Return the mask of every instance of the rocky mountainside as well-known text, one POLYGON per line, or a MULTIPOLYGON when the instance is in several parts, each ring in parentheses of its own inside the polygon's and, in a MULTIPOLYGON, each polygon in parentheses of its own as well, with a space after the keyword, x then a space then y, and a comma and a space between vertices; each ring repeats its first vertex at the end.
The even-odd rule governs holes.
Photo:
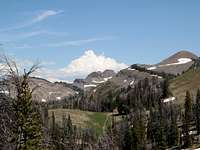
MULTIPOLYGON (((33 77, 29 79, 29 85, 31 89, 34 89, 33 95, 32 96, 33 100, 41 102, 45 102, 55 100, 60 100, 66 97, 75 95, 76 93, 77 92, 73 89, 69 87, 67 87, 61 84, 57 83, 53 83, 48 81, 44 79, 33 77)), ((11 86, 5 86, 0 92, 3 93, 11 95, 13 98, 16 94, 16 92, 14 87, 10 84, 9 85, 11 86)))
POLYGON ((190 52, 186 51, 181 51, 177 53, 164 60, 157 64, 153 65, 152 66, 147 68, 149 70, 153 70, 155 71, 168 73, 175 74, 175 75, 180 74, 189 69, 192 64, 193 64, 195 59, 198 59, 198 56, 190 52))
POLYGON ((75 80, 74 84, 77 84, 78 82, 87 93, 88 97, 91 97, 91 94, 94 99, 99 99, 97 98, 103 99, 107 97, 111 93, 109 92, 115 93, 119 91, 124 88, 133 87, 139 81, 144 79, 147 78, 151 79, 154 78, 161 81, 163 80, 163 78, 162 74, 170 74, 174 75, 181 74, 186 71, 194 64, 194 60, 198 59, 199 58, 195 55, 189 52, 185 51, 181 51, 177 53, 164 60, 157 64, 153 65, 133 65, 129 67, 122 70, 115 74, 110 74, 106 76, 107 81, 106 79, 105 81, 105 76, 103 76, 101 72, 94 72, 88 75, 86 79, 79 80, 75 80), (135 66, 137 67, 132 67, 135 66))
MULTIPOLYGON (((132 87, 139 81, 145 78, 156 78, 161 81, 163 77, 156 73, 163 72, 173 74, 178 75, 176 74, 181 74, 190 68, 194 64, 194 60, 198 59, 197 56, 187 51, 181 51, 166 59, 157 64, 153 65, 135 65, 145 69, 140 69, 132 67, 133 65, 120 71, 116 73, 112 70, 106 70, 102 72, 99 71, 90 73, 85 79, 75 79, 73 83, 69 84, 60 82, 52 83, 44 79, 34 77, 30 79, 30 87, 32 88, 37 87, 33 94, 33 99, 38 101, 42 101, 44 102, 54 100, 60 100, 66 97, 75 95, 76 94, 83 90, 90 96, 93 95, 93 97, 100 97, 102 98, 108 96, 109 92, 113 92, 114 93, 119 90, 123 88, 132 87)), ((2 93, 14 95, 15 94, 14 90, 3 89, 1 92, 2 93)))
POLYGON ((82 89, 87 90, 97 86, 100 84, 105 82, 112 78, 114 76, 115 76, 116 73, 112 70, 106 70, 102 72, 101 71, 95 72, 90 73, 85 79, 75 79, 73 84, 78 87, 82 89))

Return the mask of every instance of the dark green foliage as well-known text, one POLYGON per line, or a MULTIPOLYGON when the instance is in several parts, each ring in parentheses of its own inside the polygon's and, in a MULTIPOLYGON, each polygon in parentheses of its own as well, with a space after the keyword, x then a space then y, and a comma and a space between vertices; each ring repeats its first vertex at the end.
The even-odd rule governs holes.
POLYGON ((188 148, 189 147, 190 147, 192 143, 191 139, 191 135, 189 134, 190 130, 191 123, 192 111, 192 100, 190 94, 189 90, 188 92, 187 90, 185 100, 185 106, 184 104, 185 109, 184 118, 183 125, 184 123, 183 127, 184 143, 184 147, 188 148))
POLYGON ((168 132, 168 138, 167 142, 168 140, 168 145, 171 146, 177 146, 179 143, 179 131, 177 123, 177 114, 175 112, 176 108, 175 110, 175 106, 174 108, 172 104, 170 105, 171 113, 171 117, 170 126, 168 132))
POLYGON ((28 82, 28 74, 25 73, 22 77, 20 77, 18 85, 16 85, 17 91, 17 98, 13 100, 13 110, 17 119, 16 123, 16 127, 13 132, 14 132, 15 137, 13 140, 14 143, 16 143, 16 149, 19 150, 37 150, 41 149, 40 144, 41 146, 41 122, 39 113, 33 108, 32 99, 32 93, 29 87, 28 82))
POLYGON ((166 78, 163 83, 163 93, 162 98, 167 98, 172 95, 172 94, 169 89, 169 80, 170 79, 166 78))
POLYGON ((146 148, 146 119, 145 114, 146 113, 139 111, 136 112, 135 111, 133 115, 129 115, 131 116, 130 121, 131 119, 131 123, 127 132, 125 136, 125 148, 123 149, 138 150, 142 150, 146 148))
POLYGON ((60 130, 57 124, 56 124, 54 112, 52 112, 52 117, 51 119, 52 123, 51 121, 50 133, 51 139, 51 143, 50 147, 51 146, 53 150, 55 149, 56 150, 62 150, 64 149, 63 138, 63 134, 60 130))
POLYGON ((167 145, 166 142, 165 122, 164 123, 165 119, 164 121, 163 106, 164 105, 162 101, 161 99, 159 102, 159 114, 158 119, 160 119, 156 121, 159 121, 159 128, 157 132, 157 140, 156 138, 157 148, 160 150, 165 150, 167 145))
POLYGON ((196 126, 198 136, 200 133, 200 89, 197 90, 196 101, 196 108, 195 106, 196 110, 196 126))

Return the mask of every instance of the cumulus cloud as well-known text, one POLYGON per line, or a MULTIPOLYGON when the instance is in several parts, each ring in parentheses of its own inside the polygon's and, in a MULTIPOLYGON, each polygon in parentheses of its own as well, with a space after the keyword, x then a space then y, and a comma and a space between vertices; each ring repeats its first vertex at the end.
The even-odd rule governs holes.
POLYGON ((66 77, 73 76, 77 77, 78 76, 85 76, 92 72, 97 71, 103 71, 107 69, 111 69, 115 71, 118 71, 127 67, 128 67, 126 64, 117 62, 115 59, 108 57, 107 57, 102 54, 99 55, 97 54, 92 50, 87 50, 82 56, 76 59, 72 60, 70 64, 66 67, 62 69, 61 70, 66 77))
MULTIPOLYGON (((78 58, 71 61, 65 68, 51 69, 47 66, 56 64, 54 63, 56 62, 42 62, 40 63, 42 67, 32 74, 33 76, 43 78, 48 80, 52 82, 59 81, 70 82, 79 77, 83 78, 87 76, 90 73, 96 71, 103 71, 107 69, 111 69, 117 72, 118 71, 120 70, 128 67, 126 64, 118 62, 114 59, 109 57, 107 57, 103 54, 97 54, 92 50, 87 50, 83 55, 78 58)), ((15 62, 17 62, 19 69, 23 71, 24 68, 29 68, 35 63, 29 60, 18 60, 15 62)))

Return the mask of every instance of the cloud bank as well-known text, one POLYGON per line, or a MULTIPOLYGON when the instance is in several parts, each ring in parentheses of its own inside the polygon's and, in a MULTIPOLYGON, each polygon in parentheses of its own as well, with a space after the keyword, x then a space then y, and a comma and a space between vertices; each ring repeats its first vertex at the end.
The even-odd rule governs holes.
POLYGON ((115 59, 108 57, 107 57, 102 54, 99 55, 97 54, 92 50, 87 50, 83 55, 76 59, 72 60, 70 64, 66 67, 60 70, 61 71, 62 71, 66 78, 67 77, 73 76, 76 77, 81 76, 83 77, 87 75, 92 72, 97 71, 103 71, 107 69, 111 69, 115 71, 118 71, 127 67, 128 67, 126 64, 117 62, 115 59))
MULTIPOLYGON (((76 78, 84 78, 90 73, 96 71, 103 71, 107 69, 111 69, 117 72, 118 71, 120 70, 129 67, 125 64, 119 62, 112 58, 104 56, 104 54, 97 54, 92 50, 86 50, 83 55, 71 61, 67 66, 63 68, 53 69, 48 68, 47 66, 56 64, 53 62, 41 62, 41 65, 45 67, 43 67, 34 72, 33 76, 43 78, 48 80, 52 82, 58 81, 71 82, 76 78)), ((34 62, 27 60, 23 60, 19 61, 18 59, 17 64, 18 64, 20 69, 26 68, 30 68, 34 62)))

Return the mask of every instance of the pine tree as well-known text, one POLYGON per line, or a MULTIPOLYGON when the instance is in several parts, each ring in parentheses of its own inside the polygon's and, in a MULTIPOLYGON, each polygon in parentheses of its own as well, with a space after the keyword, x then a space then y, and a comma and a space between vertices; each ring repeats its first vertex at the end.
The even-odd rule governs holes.
POLYGON ((51 146, 53 149, 60 150, 64 150, 63 139, 63 132, 61 132, 61 131, 57 124, 56 125, 55 116, 54 112, 52 112, 52 120, 50 129, 52 144, 51 142, 51 146))
POLYGON ((196 103, 196 125, 197 133, 199 136, 200 132, 200 89, 197 90, 196 103))
POLYGON ((168 78, 164 80, 163 85, 163 93, 162 98, 166 98, 172 95, 169 89, 169 79, 168 78))
POLYGON ((189 133, 190 131, 191 116, 192 112, 192 100, 190 94, 189 90, 188 92, 187 90, 185 99, 185 103, 184 108, 185 106, 184 121, 183 129, 184 135, 184 145, 186 148, 190 146, 191 146, 191 137, 189 133))
POLYGON ((29 73, 23 73, 25 74, 21 77, 14 78, 18 81, 16 85, 17 93, 17 97, 13 102, 13 110, 17 119, 16 123, 17 127, 14 131, 15 137, 12 141, 16 143, 16 150, 37 150, 41 149, 40 144, 41 146, 41 123, 40 116, 37 110, 33 107, 32 100, 32 92, 29 87, 28 82, 28 77, 29 73))
POLYGON ((166 135, 164 125, 163 119, 160 119, 160 124, 158 132, 158 149, 161 150, 165 150, 166 148, 166 135))
POLYGON ((145 149, 146 145, 146 116, 144 112, 137 110, 139 111, 136 111, 132 114, 131 121, 132 122, 129 128, 126 133, 125 140, 125 145, 124 149, 137 150, 141 150, 145 149))
POLYGON ((163 104, 161 100, 159 102, 159 115, 158 119, 159 123, 159 128, 157 132, 158 132, 157 143, 157 148, 160 150, 165 150, 166 148, 166 144, 167 146, 166 141, 166 135, 164 123, 163 114, 163 104))
POLYGON ((169 132, 169 137, 168 142, 169 146, 174 146, 178 145, 179 139, 179 132, 177 124, 177 120, 173 110, 172 109, 171 118, 171 122, 169 132))

